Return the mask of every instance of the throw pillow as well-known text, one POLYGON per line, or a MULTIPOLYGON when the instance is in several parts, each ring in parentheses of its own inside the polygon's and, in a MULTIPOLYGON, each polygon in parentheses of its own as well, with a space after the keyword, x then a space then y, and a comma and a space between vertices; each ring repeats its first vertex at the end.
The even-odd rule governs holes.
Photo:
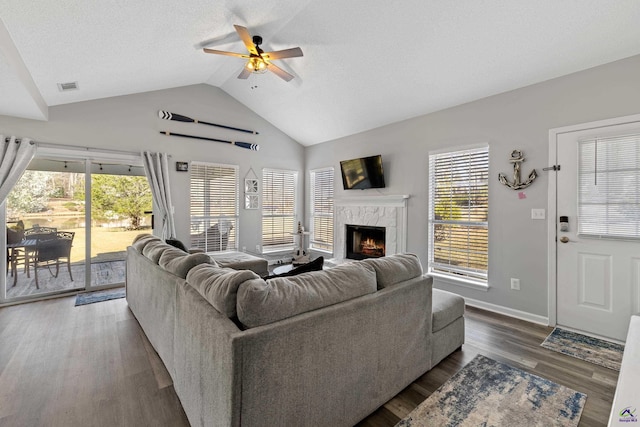
POLYGON ((270 275, 265 277, 264 280, 274 279, 280 277, 288 277, 293 276, 304 273, 315 271, 319 271, 323 269, 324 257, 321 256, 308 263, 300 265, 287 272, 279 274, 270 275))
POLYGON ((184 244, 179 240, 177 239, 166 239, 165 242, 170 245, 175 247, 185 252, 188 252, 188 250, 184 244))

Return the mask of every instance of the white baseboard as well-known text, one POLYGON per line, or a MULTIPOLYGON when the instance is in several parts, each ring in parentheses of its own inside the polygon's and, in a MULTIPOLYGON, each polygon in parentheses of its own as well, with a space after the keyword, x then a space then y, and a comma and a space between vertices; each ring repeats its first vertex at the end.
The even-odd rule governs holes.
POLYGON ((464 297, 466 305, 501 314, 511 317, 547 326, 549 325, 549 321, 548 317, 538 315, 510 308, 489 303, 482 301, 464 297))

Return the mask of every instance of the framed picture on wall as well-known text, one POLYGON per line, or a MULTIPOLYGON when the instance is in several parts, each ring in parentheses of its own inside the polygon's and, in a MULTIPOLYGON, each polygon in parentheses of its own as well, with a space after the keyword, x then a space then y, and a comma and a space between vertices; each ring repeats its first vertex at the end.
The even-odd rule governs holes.
POLYGON ((259 209, 259 195, 257 194, 245 194, 245 209, 259 209))
POLYGON ((189 163, 187 162, 181 162, 177 161, 176 164, 176 171, 182 172, 186 172, 188 171, 189 163))
POLYGON ((248 178, 246 179, 245 180, 245 194, 257 194, 259 191, 259 186, 258 179, 248 178))

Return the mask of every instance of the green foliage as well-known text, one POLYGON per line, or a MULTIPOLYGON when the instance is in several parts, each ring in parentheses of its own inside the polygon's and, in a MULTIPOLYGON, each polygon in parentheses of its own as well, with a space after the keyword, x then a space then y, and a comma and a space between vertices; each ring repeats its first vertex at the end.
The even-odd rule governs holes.
POLYGON ((94 175, 92 179, 92 213, 94 218, 110 220, 117 219, 124 217, 130 219, 130 229, 137 229, 141 228, 141 221, 144 215, 144 211, 148 211, 152 209, 152 195, 146 177, 134 176, 94 175))
POLYGON ((79 209, 79 207, 77 203, 73 202, 66 202, 62 205, 68 210, 73 211, 78 211, 79 209))
POLYGON ((26 170, 23 175, 9 194, 7 198, 7 205, 8 217, 18 217, 22 214, 27 213, 36 213, 44 211, 47 209, 48 202, 53 192, 49 185, 49 173, 40 171, 26 170))

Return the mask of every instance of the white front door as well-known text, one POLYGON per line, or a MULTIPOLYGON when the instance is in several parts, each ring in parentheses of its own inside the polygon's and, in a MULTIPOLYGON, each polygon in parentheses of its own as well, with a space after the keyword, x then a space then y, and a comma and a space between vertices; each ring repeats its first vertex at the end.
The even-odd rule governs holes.
POLYGON ((633 169, 633 164, 640 165, 640 147, 633 149, 633 141, 629 144, 607 138, 640 133, 640 122, 557 133, 557 162, 561 167, 556 176, 557 187, 556 234, 557 263, 556 267, 557 325, 616 340, 625 340, 631 315, 640 312, 640 240, 636 234, 640 234, 640 171, 633 169), (568 216, 568 228, 566 232, 559 218, 568 216), (630 200, 629 194, 635 195, 635 200, 630 200))

